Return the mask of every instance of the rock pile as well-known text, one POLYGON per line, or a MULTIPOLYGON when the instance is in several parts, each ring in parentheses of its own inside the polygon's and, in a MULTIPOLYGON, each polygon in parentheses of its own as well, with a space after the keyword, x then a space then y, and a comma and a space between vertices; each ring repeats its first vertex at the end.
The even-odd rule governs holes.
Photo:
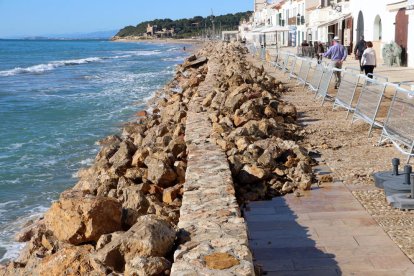
MULTIPOLYGON (((312 183, 311 160, 306 151, 296 143, 298 127, 295 123, 297 115, 295 107, 280 100, 279 96, 285 89, 283 84, 266 74, 262 68, 255 68, 246 61, 245 50, 240 44, 210 43, 178 68, 176 76, 151 102, 151 111, 137 111, 137 121, 126 123, 120 136, 110 136, 100 141, 101 149, 91 167, 79 171, 79 181, 72 189, 65 191, 46 213, 44 218, 29 225, 17 236, 17 240, 27 244, 19 259, 0 269, 0 275, 60 275, 64 274, 99 275, 113 274, 138 275, 151 275, 168 274, 171 268, 172 255, 175 245, 187 165, 187 145, 192 143, 191 139, 184 139, 188 105, 193 98, 199 98, 198 87, 206 78, 211 59, 220 68, 214 76, 211 91, 204 93, 200 109, 207 113, 213 130, 208 139, 215 142, 227 155, 239 201, 269 198, 302 189, 309 189, 312 183)), ((237 266, 242 258, 237 261, 228 256, 219 253, 205 260, 209 268, 237 266), (216 263, 221 257, 228 261, 216 263)))
POLYGON ((246 61, 246 50, 237 44, 229 44, 210 49, 209 52, 217 55, 223 72, 218 76, 216 88, 206 96, 202 106, 208 111, 213 127, 213 132, 212 136, 228 157, 237 191, 240 200, 251 200, 264 199, 292 192, 298 189, 309 190, 314 180, 311 167, 313 161, 309 156, 306 150, 296 143, 299 127, 295 123, 297 116, 296 108, 291 104, 281 101, 279 97, 285 90, 284 85, 264 72, 264 68, 256 68, 246 61))
POLYGON ((206 74, 206 57, 199 61, 194 55, 182 65, 176 76, 152 101, 151 111, 137 111, 137 120, 124 125, 121 136, 110 136, 98 142, 101 148, 92 166, 78 171, 79 181, 73 188, 62 193, 60 197, 45 214, 44 218, 29 225, 16 237, 19 242, 28 242, 20 257, 6 267, 0 267, 0 275, 60 275, 64 274, 103 275, 110 273, 124 273, 128 275, 156 275, 169 273, 176 236, 187 163, 187 148, 184 138, 188 103, 198 85, 206 74))

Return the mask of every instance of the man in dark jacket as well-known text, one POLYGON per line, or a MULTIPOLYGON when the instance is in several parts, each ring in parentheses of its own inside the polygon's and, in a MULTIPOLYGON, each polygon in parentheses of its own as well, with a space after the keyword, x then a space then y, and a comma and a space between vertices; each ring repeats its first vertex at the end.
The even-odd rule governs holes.
POLYGON ((361 62, 361 58, 364 51, 367 47, 366 44, 366 40, 365 42, 364 37, 365 36, 361 35, 360 40, 356 45, 354 49, 355 58, 359 60, 360 70, 362 73, 363 69, 361 62))

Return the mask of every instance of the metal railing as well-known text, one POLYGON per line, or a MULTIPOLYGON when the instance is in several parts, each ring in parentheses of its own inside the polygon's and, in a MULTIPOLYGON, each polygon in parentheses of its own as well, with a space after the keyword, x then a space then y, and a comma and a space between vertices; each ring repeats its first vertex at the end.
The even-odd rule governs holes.
POLYGON ((352 105, 353 101, 354 101, 356 92, 361 75, 360 74, 356 75, 351 69, 351 72, 344 71, 342 74, 342 78, 341 83, 338 89, 333 106, 333 109, 340 107, 347 109, 347 119, 351 110, 352 112, 354 109, 352 105))
POLYGON ((389 109, 387 117, 384 124, 380 140, 380 144, 387 140, 391 141, 400 152, 408 155, 407 163, 409 162, 411 157, 414 156, 413 149, 414 151, 414 129, 413 125, 414 119, 414 91, 407 90, 401 87, 397 87, 389 109))
POLYGON ((374 126, 382 127, 382 124, 376 120, 379 108, 386 88, 386 84, 374 79, 366 78, 360 95, 356 106, 354 112, 352 123, 358 120, 362 120, 370 125, 368 136, 369 138, 371 135, 371 133, 374 126))
POLYGON ((310 75, 309 80, 308 84, 307 82, 308 88, 309 90, 316 93, 318 91, 322 78, 324 71, 324 65, 319 63, 317 63, 312 66, 310 75))

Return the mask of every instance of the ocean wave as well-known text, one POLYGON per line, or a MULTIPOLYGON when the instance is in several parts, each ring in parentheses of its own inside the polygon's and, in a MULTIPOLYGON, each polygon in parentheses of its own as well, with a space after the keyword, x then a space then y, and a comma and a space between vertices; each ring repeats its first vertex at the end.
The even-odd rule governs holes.
POLYGON ((164 58, 161 60, 166 61, 172 61, 181 62, 185 59, 182 57, 172 57, 168 58, 164 58))
POLYGON ((0 247, 5 249, 4 257, 0 255, 0 263, 5 261, 14 259, 18 257, 20 252, 26 244, 22 243, 15 242, 13 236, 20 231, 27 222, 31 220, 35 220, 41 217, 48 209, 48 207, 42 206, 37 206, 30 211, 26 214, 4 225, 4 228, 0 230, 0 247))
POLYGON ((116 58, 129 57, 136 56, 144 56, 157 55, 161 53, 161 51, 159 50, 133 50, 131 51, 118 51, 114 53, 118 56, 115 56, 112 58, 116 58))
POLYGON ((0 76, 6 77, 7 76, 12 76, 20 74, 39 74, 56 69, 57 68, 67 66, 71 66, 84 64, 101 61, 105 59, 104 58, 94 57, 89 57, 91 58, 78 59, 58 61, 54 61, 46 64, 41 64, 28 67, 24 68, 20 67, 15 68, 10 70, 0 71, 0 76))

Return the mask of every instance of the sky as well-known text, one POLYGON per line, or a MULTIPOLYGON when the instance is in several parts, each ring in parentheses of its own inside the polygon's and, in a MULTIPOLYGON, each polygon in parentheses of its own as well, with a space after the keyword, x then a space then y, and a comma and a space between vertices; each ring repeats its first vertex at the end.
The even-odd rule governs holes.
POLYGON ((128 25, 136 25, 140 22, 160 18, 169 18, 173 19, 188 18, 199 15, 204 16, 210 15, 212 9, 215 16, 219 15, 249 10, 253 9, 253 0, 145 0, 24 0, 0 0, 0 37, 23 36, 36 36, 52 34, 61 34, 84 33, 99 31, 116 30, 128 25))

